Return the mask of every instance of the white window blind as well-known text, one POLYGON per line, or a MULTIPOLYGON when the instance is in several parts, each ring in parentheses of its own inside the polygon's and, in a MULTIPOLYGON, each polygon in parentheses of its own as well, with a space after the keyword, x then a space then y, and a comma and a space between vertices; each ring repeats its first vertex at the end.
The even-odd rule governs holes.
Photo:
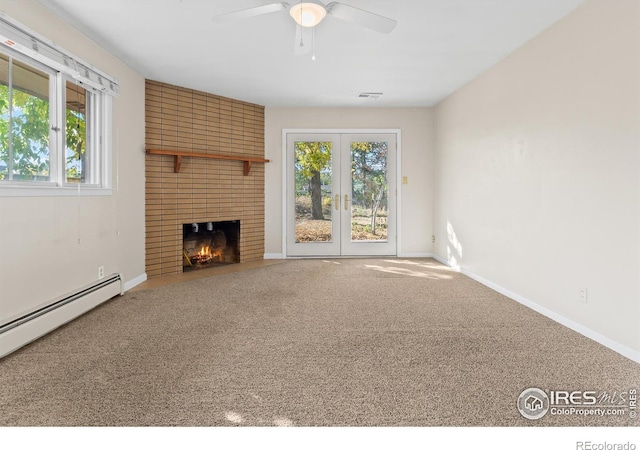
POLYGON ((94 89, 116 97, 119 92, 119 83, 116 79, 93 67, 72 54, 60 48, 53 42, 26 27, 3 13, 0 13, 0 44, 10 48, 69 76, 88 89, 94 89))

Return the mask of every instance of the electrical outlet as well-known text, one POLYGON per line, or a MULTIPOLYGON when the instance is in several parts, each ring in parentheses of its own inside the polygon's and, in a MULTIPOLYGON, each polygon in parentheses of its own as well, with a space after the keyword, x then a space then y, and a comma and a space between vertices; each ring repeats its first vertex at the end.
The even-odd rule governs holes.
POLYGON ((588 296, 587 293, 587 288, 579 288, 578 293, 578 298, 581 303, 587 303, 588 296))
POLYGON ((103 279, 105 275, 104 268, 104 266, 99 266, 98 269, 98 279, 103 279))
POLYGON ((435 243, 436 239, 435 235, 432 235, 432 243, 435 243))

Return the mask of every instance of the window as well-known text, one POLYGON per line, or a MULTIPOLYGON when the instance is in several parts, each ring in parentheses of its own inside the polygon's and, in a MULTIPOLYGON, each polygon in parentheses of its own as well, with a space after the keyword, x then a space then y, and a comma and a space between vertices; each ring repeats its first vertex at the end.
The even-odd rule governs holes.
POLYGON ((28 191, 23 188, 47 188, 57 194, 65 191, 76 192, 82 187, 94 192, 110 188, 110 156, 111 96, 118 93, 117 81, 89 66, 13 20, 0 13, 0 53, 0 195, 20 195, 28 191))
POLYGON ((51 181, 50 145, 51 115, 50 89, 53 84, 52 74, 24 63, 4 54, 0 54, 0 181, 51 181))

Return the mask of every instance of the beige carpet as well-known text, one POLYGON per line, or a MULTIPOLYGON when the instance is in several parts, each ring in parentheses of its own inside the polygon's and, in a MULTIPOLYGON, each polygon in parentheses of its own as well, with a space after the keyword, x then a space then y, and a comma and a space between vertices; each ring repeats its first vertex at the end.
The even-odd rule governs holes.
POLYGON ((336 260, 299 260, 152 289, 136 291, 115 299, 0 361, 0 426, 60 426, 83 425, 118 426, 277 426, 637 426, 639 421, 624 417, 546 416, 536 422, 522 418, 515 405, 523 389, 625 391, 640 384, 640 366, 432 260, 372 259, 344 259, 336 260))

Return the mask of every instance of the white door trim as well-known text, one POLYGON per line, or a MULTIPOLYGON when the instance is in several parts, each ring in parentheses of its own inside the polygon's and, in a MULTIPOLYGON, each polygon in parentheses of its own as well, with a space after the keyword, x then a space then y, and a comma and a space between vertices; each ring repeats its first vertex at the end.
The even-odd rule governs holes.
POLYGON ((331 128, 327 129, 321 128, 283 128, 281 140, 282 172, 281 211, 282 220, 281 218, 282 229, 281 234, 282 250, 282 254, 285 259, 292 257, 287 257, 287 191, 288 187, 287 178, 287 134, 292 133, 306 133, 313 134, 317 133, 332 134, 377 134, 396 134, 397 139, 396 150, 396 184, 395 188, 397 193, 396 204, 396 255, 402 254, 402 248, 401 243, 402 231, 402 177, 401 150, 402 146, 401 129, 395 128, 331 128))

